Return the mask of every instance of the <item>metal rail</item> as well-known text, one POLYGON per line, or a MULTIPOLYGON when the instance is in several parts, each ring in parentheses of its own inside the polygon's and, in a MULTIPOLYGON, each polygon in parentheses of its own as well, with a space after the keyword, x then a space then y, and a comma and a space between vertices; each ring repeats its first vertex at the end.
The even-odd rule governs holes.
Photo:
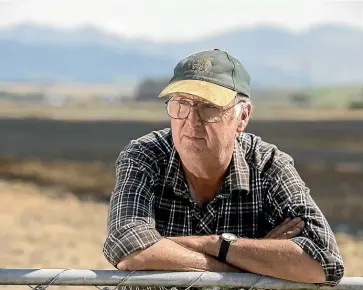
POLYGON ((333 288, 326 286, 321 287, 317 285, 293 282, 247 273, 188 272, 150 271, 134 271, 102 270, 80 269, 8 269, 2 268, 0 271, 0 285, 27 285, 48 286, 52 285, 77 286, 153 286, 176 287, 207 287, 240 288, 271 289, 296 289, 314 289, 363 290, 363 277, 344 277, 340 283, 333 288))

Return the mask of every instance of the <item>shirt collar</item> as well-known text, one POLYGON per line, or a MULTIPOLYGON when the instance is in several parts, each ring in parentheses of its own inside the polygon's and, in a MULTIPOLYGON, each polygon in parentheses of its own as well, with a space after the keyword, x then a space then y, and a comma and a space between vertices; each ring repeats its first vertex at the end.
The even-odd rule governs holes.
POLYGON ((174 145, 173 145, 166 173, 166 183, 173 188, 174 191, 176 195, 185 197, 189 197, 189 191, 181 162, 180 157, 174 145))
POLYGON ((241 190, 249 192, 250 184, 250 173, 249 166, 246 160, 246 147, 245 149, 236 137, 234 149, 231 162, 227 170, 224 183, 221 190, 221 195, 229 195, 232 191, 237 190, 241 190))

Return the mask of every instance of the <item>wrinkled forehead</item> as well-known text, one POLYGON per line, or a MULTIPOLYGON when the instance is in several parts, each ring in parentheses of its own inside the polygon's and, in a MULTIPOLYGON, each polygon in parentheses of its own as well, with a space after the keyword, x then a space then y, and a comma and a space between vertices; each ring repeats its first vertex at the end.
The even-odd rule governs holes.
POLYGON ((176 93, 172 95, 172 99, 175 100, 189 100, 193 102, 200 103, 204 103, 212 105, 218 107, 218 106, 207 100, 198 96, 192 94, 180 93, 176 93))
POLYGON ((194 101, 203 102, 208 102, 208 101, 198 96, 192 94, 180 93, 174 93, 172 96, 174 100, 186 99, 194 101))

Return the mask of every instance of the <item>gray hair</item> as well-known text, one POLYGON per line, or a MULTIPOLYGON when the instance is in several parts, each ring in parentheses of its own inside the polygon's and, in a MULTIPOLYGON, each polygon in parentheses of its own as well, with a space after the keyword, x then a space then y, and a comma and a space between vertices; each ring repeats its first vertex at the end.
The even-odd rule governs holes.
POLYGON ((252 108, 252 104, 250 98, 248 96, 238 93, 235 99, 235 103, 239 103, 235 106, 235 116, 237 116, 242 113, 242 109, 243 111, 249 104, 252 108))

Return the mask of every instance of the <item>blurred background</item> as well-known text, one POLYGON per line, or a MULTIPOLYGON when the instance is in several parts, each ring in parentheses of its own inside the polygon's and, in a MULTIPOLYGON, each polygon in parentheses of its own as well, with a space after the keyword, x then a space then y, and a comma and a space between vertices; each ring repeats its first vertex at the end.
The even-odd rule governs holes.
POLYGON ((115 178, 114 163, 119 153, 129 141, 151 131, 170 126, 162 101, 155 98, 171 77, 173 68, 181 58, 200 50, 218 48, 227 50, 241 61, 252 76, 254 113, 247 130, 276 145, 294 158, 299 172, 310 188, 312 196, 328 219, 336 235, 346 266, 346 276, 363 276, 363 1, 235 0, 132 1, 110 0, 0 0, 0 223, 1 267, 32 268, 91 268, 112 269, 101 253, 106 233, 107 206, 115 178))

